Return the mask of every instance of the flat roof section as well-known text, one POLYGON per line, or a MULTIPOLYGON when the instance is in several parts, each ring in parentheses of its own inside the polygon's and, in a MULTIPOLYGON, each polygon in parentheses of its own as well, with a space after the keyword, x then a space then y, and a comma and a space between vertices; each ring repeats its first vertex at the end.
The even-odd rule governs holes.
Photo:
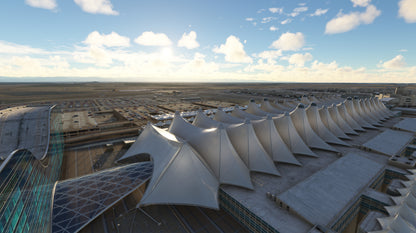
POLYGON ((302 232, 309 232, 313 225, 300 218, 300 217, 279 207, 279 204, 267 197, 267 192, 277 196, 294 186, 296 184, 306 179, 315 173, 331 164, 339 158, 333 152, 323 151, 315 151, 320 158, 305 156, 295 156, 304 166, 299 166, 282 163, 277 163, 277 168, 283 176, 279 177, 262 173, 252 172, 251 177, 254 186, 254 190, 244 189, 228 185, 222 185, 221 189, 230 196, 254 214, 263 220, 278 231, 283 233, 302 232))
POLYGON ((377 174, 383 170, 384 166, 367 158, 354 154, 350 153, 334 162, 326 168, 314 174, 307 179, 299 183, 277 197, 295 212, 301 216, 311 224, 319 224, 325 226, 329 226, 341 212, 366 188, 377 174))
POLYGON ((395 155, 400 153, 404 148, 414 137, 413 133, 394 130, 387 129, 389 130, 384 131, 362 145, 363 147, 383 154, 391 156, 395 155))
POLYGON ((1 110, 0 111, 0 160, 5 160, 15 149, 26 149, 32 152, 32 153, 37 159, 41 159, 46 152, 47 147, 49 143, 49 130, 50 110, 50 106, 40 106, 34 107, 20 106, 1 110))
POLYGON ((85 129, 90 128, 97 126, 97 123, 94 118, 92 118, 90 114, 86 111, 78 111, 74 112, 70 112, 64 113, 62 115, 63 128, 63 132, 76 131, 81 129, 85 129))
POLYGON ((408 131, 411 132, 416 133, 416 118, 404 118, 404 119, 393 126, 393 128, 396 128, 404 131, 408 131))

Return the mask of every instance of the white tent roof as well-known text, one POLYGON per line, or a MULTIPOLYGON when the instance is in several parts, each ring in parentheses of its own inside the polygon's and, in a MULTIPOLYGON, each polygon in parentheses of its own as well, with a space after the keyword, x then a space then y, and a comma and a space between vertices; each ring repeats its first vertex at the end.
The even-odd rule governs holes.
POLYGON ((233 116, 230 115, 219 109, 218 109, 214 116, 213 120, 229 124, 236 124, 243 123, 244 121, 243 119, 233 116))
POLYGON ((314 95, 311 95, 310 98, 311 102, 320 103, 321 101, 317 99, 314 95))
POLYGON ((347 110, 350 115, 361 127, 366 128, 372 129, 376 129, 376 128, 362 118, 358 113, 355 105, 352 99, 350 97, 345 101, 345 105, 347 110))
POLYGON ((145 193, 138 205, 163 204, 175 204, 200 206, 208 208, 219 209, 217 195, 219 184, 216 178, 203 159, 189 144, 166 131, 149 124, 148 124, 135 142, 120 160, 143 153, 151 154, 154 164, 153 174, 145 193))
MULTIPOLYGON (((385 208, 389 214, 389 217, 379 218, 377 220, 380 224, 382 228, 382 231, 401 232, 416 232, 416 197, 415 199, 416 191, 416 180, 414 175, 415 170, 408 170, 413 173, 413 175, 407 175, 407 179, 408 177, 410 181, 402 182, 408 188, 400 189, 401 196, 396 197, 392 197, 393 201, 397 204, 394 206, 386 206, 385 208)), ((376 231, 374 232, 380 232, 376 231)))
POLYGON ((353 100, 356 102, 359 109, 360 114, 367 119, 368 122, 375 126, 379 127, 383 126, 379 123, 379 120, 375 114, 371 113, 371 111, 369 107, 367 105, 364 99, 359 99, 361 100, 355 99, 357 100, 353 100))
POLYGON ((264 148, 274 161, 279 162, 289 163, 297 165, 301 165, 301 163, 296 159, 287 146, 283 140, 278 132, 271 116, 270 115, 265 119, 256 121, 252 121, 253 126, 255 130, 257 136, 264 148))
POLYGON ((323 123, 326 127, 329 130, 336 136, 339 138, 344 139, 350 140, 351 138, 345 134, 343 130, 335 123, 330 114, 327 106, 323 106, 323 107, 319 109, 319 113, 322 121, 323 123))
MULTIPOLYGON (((370 98, 370 100, 369 100, 375 112, 376 112, 386 120, 387 119, 391 116, 390 115, 382 109, 382 107, 379 102, 378 103, 376 98, 370 98)), ((383 105, 384 107, 384 104, 383 105)))
POLYGON ((358 135, 358 134, 344 119, 341 115, 339 111, 339 107, 335 106, 336 105, 332 105, 328 107, 328 112, 329 112, 332 119, 343 131, 344 133, 352 135, 358 135))
POLYGON ((306 95, 303 95, 301 98, 300 102, 305 105, 309 105, 311 102, 306 95))
POLYGON ((351 146, 341 140, 330 131, 323 123, 320 116, 317 105, 313 103, 304 111, 306 111, 307 117, 309 121, 309 123, 312 128, 325 142, 335 144, 346 146, 351 146))
POLYGON ((268 115, 277 116, 277 114, 275 114, 261 110, 255 102, 254 100, 250 100, 248 107, 245 111, 245 112, 258 116, 263 116, 263 117, 268 115))
POLYGON ((229 124, 236 124, 243 123, 244 121, 243 119, 236 117, 233 116, 224 112, 224 111, 218 109, 214 116, 213 120, 229 124))
POLYGON ((267 98, 264 98, 261 104, 261 105, 260 109, 264 111, 269 113, 282 114, 283 112, 282 110, 278 109, 271 105, 271 104, 267 98))
POLYGON ((309 123, 309 121, 303 104, 299 104, 297 108, 292 112, 291 111, 291 116, 293 123, 299 134, 309 147, 331 151, 337 152, 339 151, 329 145, 318 136, 313 130, 309 123))
POLYGON ((380 121, 385 121, 386 117, 384 117, 382 113, 379 111, 377 111, 376 106, 375 108, 374 103, 371 98, 366 98, 364 102, 369 110, 369 111, 374 117, 380 121))
POLYGON ((251 182, 249 170, 235 150, 229 138, 225 129, 221 123, 218 128, 204 129, 194 126, 187 122, 176 112, 175 116, 170 126, 169 131, 177 136, 182 138, 191 144, 199 153, 203 157, 219 180, 221 184, 228 184, 253 189, 253 186, 251 182))
POLYGON ((278 131, 283 140, 289 148, 294 154, 299 154, 314 157, 318 157, 305 143, 296 130, 289 113, 285 112, 283 116, 275 118, 274 119, 275 124, 278 131))
POLYGON ((294 107, 284 106, 286 105, 280 104, 277 102, 268 102, 272 105, 271 106, 279 110, 284 111, 290 111, 294 109, 294 107))
POLYGON ((361 127, 352 117, 349 112, 348 112, 344 102, 343 102, 338 105, 335 106, 338 108, 338 111, 343 119, 345 120, 352 129, 356 131, 360 131, 365 132, 366 130, 361 127))
MULTIPOLYGON (((368 124, 370 129, 376 129, 378 128, 374 127, 375 125, 379 126, 380 125, 376 121, 372 122, 374 121, 366 115, 361 107, 361 105, 357 97, 356 98, 355 96, 353 100, 351 100, 353 107, 354 107, 357 114, 362 120, 368 124)), ((348 99, 347 102, 349 101, 348 99)))
MULTIPOLYGON (((267 173, 275 175, 280 175, 276 168, 272 159, 267 153, 258 139, 256 135, 252 125, 249 120, 246 120, 245 123, 234 124, 230 124, 224 125, 232 144, 237 152, 250 170, 260 172, 267 173)), ((197 115, 193 123, 196 126, 203 128, 208 128, 217 127, 221 123, 217 121, 213 120, 209 118, 200 111, 197 115)))
POLYGON ((290 109, 294 110, 297 106, 299 103, 296 101, 286 101, 281 104, 284 106, 286 106, 290 109))
POLYGON ((258 120, 264 119, 264 117, 252 114, 249 113, 242 110, 237 107, 239 106, 235 106, 234 110, 231 113, 232 116, 243 119, 258 120))
POLYGON ((377 98, 373 98, 374 103, 377 108, 388 117, 391 117, 393 115, 389 109, 387 109, 387 107, 377 98))
POLYGON ((377 112, 374 111, 373 107, 369 101, 369 99, 365 98, 367 99, 363 99, 359 102, 361 102, 361 106, 365 113, 368 115, 379 124, 381 125, 383 120, 384 120, 384 117, 383 117, 377 112))

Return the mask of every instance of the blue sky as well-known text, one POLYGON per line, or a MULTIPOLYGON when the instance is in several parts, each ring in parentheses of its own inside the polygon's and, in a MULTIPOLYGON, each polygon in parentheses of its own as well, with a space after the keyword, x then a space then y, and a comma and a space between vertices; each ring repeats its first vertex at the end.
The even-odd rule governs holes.
POLYGON ((416 0, 385 1, 381 0, 295 1, 286 0, 278 1, 231 0, 192 1, 184 0, 174 1, 156 0, 152 1, 114 0, 6 0, 0 3, 0 74, 3 81, 23 81, 27 80, 52 81, 130 81, 229 82, 235 81, 264 82, 416 82, 416 0))

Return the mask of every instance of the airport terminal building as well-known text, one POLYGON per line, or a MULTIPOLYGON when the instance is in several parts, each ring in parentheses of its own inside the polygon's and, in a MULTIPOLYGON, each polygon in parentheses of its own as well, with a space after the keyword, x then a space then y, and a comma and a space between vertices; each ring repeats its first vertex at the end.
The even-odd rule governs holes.
MULTIPOLYGON (((113 208, 131 195, 135 195, 137 200, 132 209, 142 212, 145 219, 151 219, 147 229, 134 229, 135 213, 127 229, 131 232, 161 231, 163 225, 169 222, 143 210, 155 206, 167 206, 177 218, 179 232, 201 232, 183 218, 173 206, 194 206, 200 208, 226 212, 248 232, 409 232, 416 231, 416 173, 414 169, 416 158, 416 118, 399 118, 399 112, 389 111, 378 99, 338 98, 317 98, 313 96, 304 96, 299 101, 279 103, 265 99, 259 104, 251 100, 244 111, 237 106, 226 112, 218 108, 210 117, 203 111, 197 112, 191 124, 176 112, 167 131, 149 123, 124 153, 118 155, 118 165, 111 168, 61 181, 64 147, 61 113, 49 106, 32 106, 18 107, 1 110, 0 189, 0 232, 81 232, 113 208)), ((120 224, 113 224, 113 232, 122 231, 120 224)), ((229 232, 214 224, 214 231, 229 232)), ((117 216, 118 220, 127 218, 128 212, 117 216)), ((166 213, 158 212, 162 217, 166 213)))

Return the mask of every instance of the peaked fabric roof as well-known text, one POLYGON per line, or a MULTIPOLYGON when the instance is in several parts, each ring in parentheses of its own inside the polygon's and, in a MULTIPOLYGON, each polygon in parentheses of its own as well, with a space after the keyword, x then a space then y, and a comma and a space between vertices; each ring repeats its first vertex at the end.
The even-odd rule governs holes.
POLYGON ((350 98, 348 98, 345 102, 345 104, 347 111, 350 115, 361 127, 371 129, 376 129, 376 128, 362 118, 358 113, 354 103, 352 99, 350 98))
POLYGON ((261 104, 260 108, 261 110, 269 113, 280 114, 284 113, 285 112, 281 110, 276 108, 273 106, 271 104, 267 98, 264 98, 261 104))
POLYGON ((331 131, 333 134, 339 138, 344 139, 351 140, 351 138, 345 134, 343 130, 335 123, 330 114, 327 106, 323 106, 323 107, 319 109, 319 114, 323 124, 325 125, 327 129, 331 131))
POLYGON ((392 198, 396 205, 392 206, 386 206, 385 208, 390 216, 388 217, 378 218, 377 220, 382 228, 382 231, 374 231, 370 233, 388 232, 392 232, 396 233, 403 232, 416 232, 416 197, 415 199, 416 191, 416 185, 415 170, 408 170, 413 174, 405 176, 410 180, 401 182, 407 188, 400 189, 401 196, 392 198))
POLYGON ((361 101, 356 97, 354 97, 354 99, 352 101, 354 107, 358 115, 359 116, 365 121, 371 125, 374 126, 380 126, 377 121, 373 119, 368 115, 365 112, 361 105, 361 101))
POLYGON ((253 190, 253 186, 251 182, 249 170, 235 150, 231 142, 223 125, 221 123, 218 128, 204 129, 195 126, 185 121, 177 111, 168 131, 187 141, 202 156, 219 180, 221 184, 229 184, 247 188, 253 190))
POLYGON ((254 100, 250 100, 248 107, 245 112, 258 116, 263 116, 263 117, 268 115, 277 116, 277 114, 264 111, 258 107, 254 100))
POLYGON ((343 102, 338 105, 336 105, 341 116, 348 124, 353 130, 358 131, 365 132, 366 130, 361 127, 355 120, 348 111, 346 107, 345 102, 343 102))
POLYGON ((300 104, 301 103, 305 105, 309 105, 311 102, 306 95, 303 95, 300 100, 300 104))
POLYGON ((289 148, 294 154, 299 154, 314 157, 318 157, 305 143, 301 137, 298 133, 293 123, 289 113, 285 112, 283 116, 275 118, 274 119, 275 124, 278 131, 283 140, 289 148))
POLYGON ((306 111, 307 117, 312 128, 325 142, 335 144, 346 146, 351 146, 338 138, 329 130, 326 127, 322 121, 319 113, 317 105, 313 103, 304 111, 306 111))
POLYGON ((317 99, 314 95, 311 95, 309 99, 312 101, 310 102, 318 103, 322 102, 321 101, 317 99))
POLYGON ((218 109, 214 116, 213 120, 229 124, 234 124, 243 123, 244 121, 243 119, 236 117, 226 113, 223 111, 219 109, 218 109))
MULTIPOLYGON (((267 173, 275 175, 281 175, 277 170, 271 157, 265 150, 256 135, 253 127, 249 120, 247 120, 243 123, 235 124, 229 124, 225 125, 227 133, 230 139, 232 144, 237 152, 250 170, 260 172, 267 173)), ((196 126, 203 128, 208 128, 217 127, 221 123, 217 121, 213 120, 209 118, 200 111, 199 111, 193 123, 196 126)))
POLYGON ((366 101, 363 99, 357 100, 359 99, 353 101, 356 101, 358 108, 359 106, 359 111, 361 115, 361 116, 366 117, 368 122, 375 126, 380 127, 383 125, 378 121, 380 121, 376 115, 377 114, 372 114, 370 109, 368 105, 367 107, 366 101))
POLYGON ((335 152, 339 151, 329 145, 316 134, 310 125, 305 109, 304 105, 303 104, 299 104, 297 108, 291 113, 291 117, 294 124, 299 134, 309 147, 331 151, 335 152))
POLYGON ((284 111, 291 111, 295 108, 294 107, 284 106, 286 105, 280 104, 277 102, 268 102, 272 105, 271 106, 279 110, 284 111))
POLYGON ((301 165, 301 163, 296 159, 287 146, 281 137, 277 130, 273 120, 270 115, 265 119, 257 121, 252 121, 253 126, 258 137, 263 146, 267 152, 271 155, 273 160, 277 162, 292 163, 290 164, 301 165))
POLYGON ((373 98, 374 105, 375 105, 378 110, 385 114, 388 118, 394 115, 393 114, 388 108, 387 110, 387 107, 377 98, 373 98))
POLYGON ((332 104, 332 105, 328 107, 328 112, 329 112, 331 117, 338 126, 342 129, 345 134, 355 135, 359 135, 358 134, 346 121, 341 115, 339 111, 339 107, 336 106, 332 104))
POLYGON ((371 114, 379 121, 385 121, 387 118, 383 116, 383 114, 379 111, 377 111, 376 106, 375 108, 374 103, 371 98, 368 98, 364 100, 364 105, 365 103, 366 107, 370 114, 371 114))
POLYGON ((238 108, 240 107, 236 106, 235 107, 231 114, 232 116, 243 119, 247 119, 245 118, 252 120, 259 120, 264 119, 265 114, 262 118, 262 116, 255 115, 244 111, 238 108))
POLYGON ((139 206, 154 204, 176 204, 202 206, 208 208, 218 209, 218 191, 219 183, 211 170, 199 154, 186 142, 178 138, 174 135, 153 125, 148 124, 135 142, 120 160, 133 156, 144 153, 150 154, 154 162, 153 174, 145 193, 140 201, 139 206))

